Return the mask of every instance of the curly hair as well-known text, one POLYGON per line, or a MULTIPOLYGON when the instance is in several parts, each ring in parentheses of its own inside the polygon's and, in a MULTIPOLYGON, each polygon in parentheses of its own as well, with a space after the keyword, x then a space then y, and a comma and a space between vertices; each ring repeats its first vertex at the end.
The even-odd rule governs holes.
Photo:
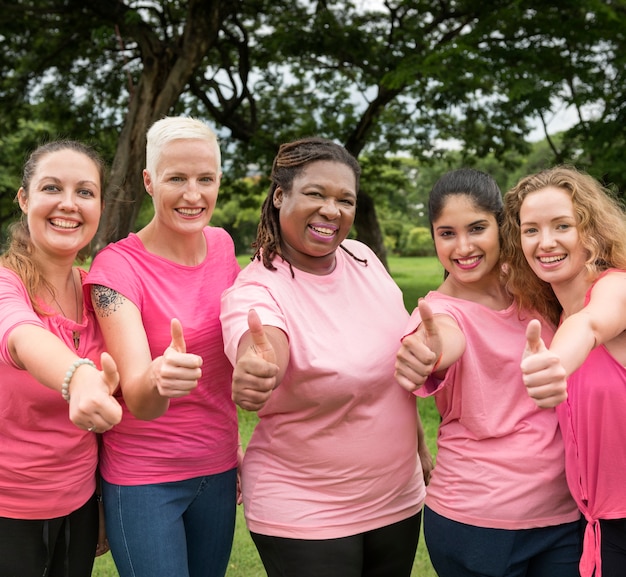
POLYGON ((562 308, 549 283, 538 278, 532 270, 524 255, 521 245, 520 212, 523 201, 531 193, 550 187, 558 188, 570 194, 581 244, 587 252, 585 266, 589 280, 593 281, 605 270, 611 268, 626 269, 626 216, 622 206, 607 188, 594 178, 572 166, 560 165, 522 178, 504 197, 505 218, 502 227, 503 244, 502 249, 507 289, 514 295, 519 307, 535 310, 558 325, 562 308))
MULTIPOLYGON (((284 256, 281 247, 281 232, 279 216, 279 209, 274 206, 273 199, 274 193, 279 186, 286 195, 291 193, 293 182, 310 163, 321 161, 330 161, 342 163, 350 168, 355 175, 357 192, 358 190, 361 170, 358 161, 343 147, 330 140, 319 137, 308 137, 281 145, 274 160, 270 177, 271 182, 267 196, 262 204, 260 221, 258 226, 256 239, 252 246, 256 249, 252 259, 261 260, 267 269, 276 270, 273 264, 274 257, 279 256, 290 265, 292 277, 294 273, 291 264, 284 256)), ((357 261, 367 264, 367 260, 358 258, 342 245, 339 246, 357 261)))
MULTIPOLYGON (((33 259, 33 247, 26 217, 23 213, 19 220, 10 225, 9 230, 7 248, 0 258, 0 264, 16 273, 23 282, 35 311, 41 315, 47 314, 38 306, 36 297, 42 290, 47 289, 54 295, 53 289, 46 280, 33 259)), ((48 154, 65 150, 69 150, 83 154, 93 161, 99 172, 101 188, 103 192, 106 173, 105 163, 95 149, 88 145, 74 140, 56 140, 41 145, 30 154, 23 167, 21 188, 24 199, 28 197, 33 177, 41 160, 48 154)), ((78 261, 85 260, 85 250, 78 253, 78 261)), ((104 206, 104 195, 100 201, 104 206)))

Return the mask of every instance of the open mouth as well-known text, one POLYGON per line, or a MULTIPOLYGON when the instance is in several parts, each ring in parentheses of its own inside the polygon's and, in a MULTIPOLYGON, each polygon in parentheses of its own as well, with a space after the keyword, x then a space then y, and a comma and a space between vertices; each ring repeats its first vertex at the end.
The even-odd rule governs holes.
POLYGON ((49 220, 50 224, 58 228, 67 229, 69 230, 78 228, 81 225, 78 222, 69 220, 55 218, 49 220))
POLYGON ((204 208, 179 208, 175 209, 175 211, 184 216, 190 217, 194 217, 200 215, 204 210, 204 208))
POLYGON ((567 257, 564 255, 554 255, 556 256, 542 257, 538 257, 538 259, 541 263, 546 264, 551 264, 559 262, 565 259, 567 257))

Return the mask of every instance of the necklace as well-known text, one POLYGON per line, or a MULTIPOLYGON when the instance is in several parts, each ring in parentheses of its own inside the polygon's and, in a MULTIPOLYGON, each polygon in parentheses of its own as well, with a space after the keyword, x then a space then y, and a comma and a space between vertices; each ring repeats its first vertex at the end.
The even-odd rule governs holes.
MULTIPOLYGON (((76 315, 77 323, 80 324, 81 318, 79 306, 78 291, 76 285, 74 272, 72 269, 72 282, 74 290, 75 301, 76 305, 76 315)), ((72 338, 75 350, 78 350, 80 345, 80 332, 76 330, 72 330, 72 338)), ((55 296, 54 292, 50 288, 49 291, 55 303, 62 314, 66 318, 72 320, 66 314, 58 301, 55 296)))

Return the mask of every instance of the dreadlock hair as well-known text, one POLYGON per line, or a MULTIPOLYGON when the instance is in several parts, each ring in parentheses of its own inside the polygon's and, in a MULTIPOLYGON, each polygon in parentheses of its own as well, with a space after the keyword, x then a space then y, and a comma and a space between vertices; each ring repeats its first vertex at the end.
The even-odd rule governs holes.
MULTIPOLYGON (((8 231, 8 241, 6 250, 0 257, 0 265, 15 272, 24 284, 34 309, 37 313, 43 316, 47 314, 37 303, 36 296, 46 289, 54 295, 53 289, 46 280, 33 258, 33 248, 26 215, 22 212, 20 219, 10 225, 8 231)), ((104 162, 96 150, 90 146, 79 141, 63 139, 49 142, 41 145, 29 154, 23 168, 21 188, 23 198, 28 198, 33 177, 41 160, 48 154, 65 150, 71 150, 85 155, 93 161, 99 171, 101 188, 103 192, 106 171, 104 162)), ((79 262, 84 261, 89 249, 85 247, 77 256, 79 262)), ((100 200, 104 205, 104 194, 100 200)), ((15 202, 19 201, 16 195, 15 202)))
MULTIPOLYGON (((293 182, 310 163, 320 161, 330 161, 342 163, 349 167, 355 175, 357 192, 358 191, 361 170, 358 161, 342 146, 330 140, 319 137, 309 137, 281 145, 273 162, 270 178, 271 182, 267 196, 262 205, 260 222, 258 226, 256 239, 252 246, 256 249, 252 259, 262 260, 265 267, 270 270, 277 270, 272 261, 278 255, 288 264, 293 278, 294 272, 290 262, 284 257, 281 247, 281 232, 279 218, 279 210, 274 206, 273 197, 276 190, 279 186, 286 195, 291 193, 293 182)), ((342 245, 340 247, 357 261, 367 266, 367 260, 359 258, 342 245)))

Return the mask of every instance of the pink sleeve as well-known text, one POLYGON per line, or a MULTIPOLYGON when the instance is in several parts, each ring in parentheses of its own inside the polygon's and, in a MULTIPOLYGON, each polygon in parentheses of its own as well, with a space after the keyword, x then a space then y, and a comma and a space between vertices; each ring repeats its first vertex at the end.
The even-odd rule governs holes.
POLYGON ((3 363, 16 367, 8 349, 8 341, 11 331, 17 326, 23 324, 31 324, 44 328, 44 324, 33 309, 27 292, 22 282, 16 274, 5 268, 0 268, 0 357, 3 363))

